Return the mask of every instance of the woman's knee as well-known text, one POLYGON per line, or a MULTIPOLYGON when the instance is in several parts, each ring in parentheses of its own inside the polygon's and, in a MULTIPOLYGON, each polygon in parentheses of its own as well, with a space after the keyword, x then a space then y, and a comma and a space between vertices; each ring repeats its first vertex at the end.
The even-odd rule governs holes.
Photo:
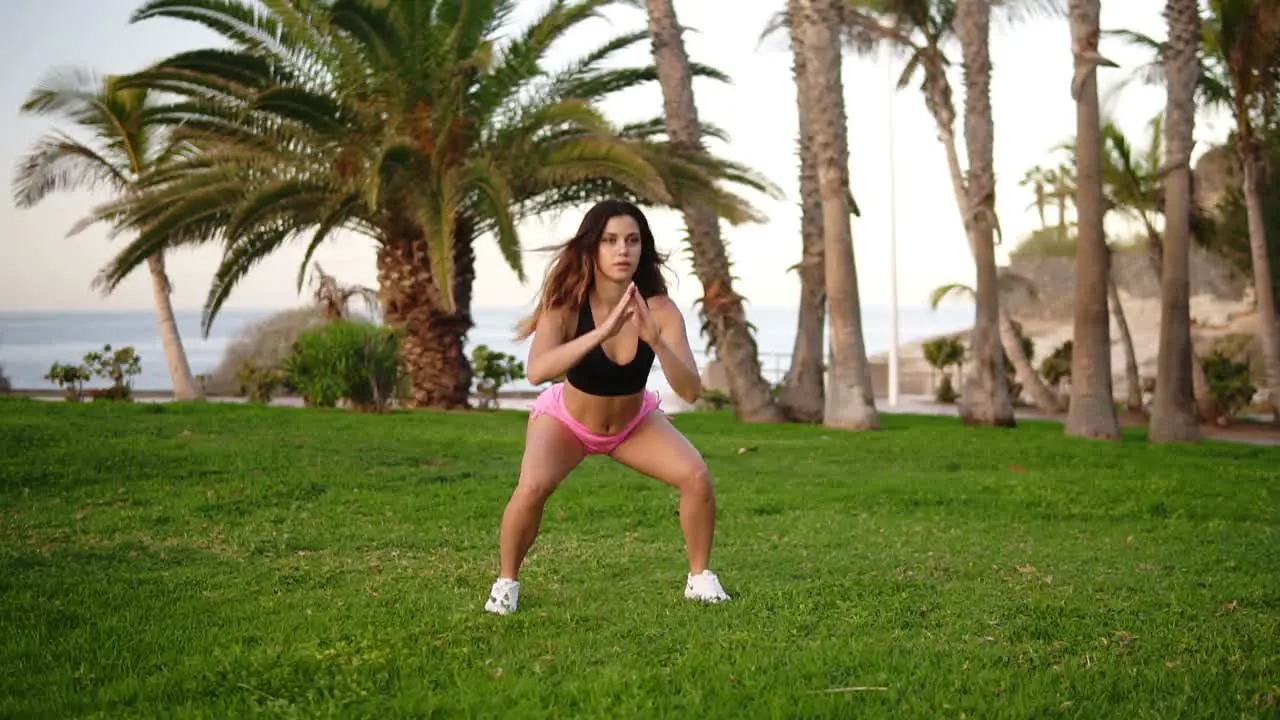
POLYGON ((519 479, 514 495, 514 499, 523 504, 532 504, 541 505, 545 503, 557 489, 559 483, 546 478, 539 478, 526 476, 519 479))
POLYGON ((694 497, 710 499, 714 497, 713 481, 708 466, 700 461, 689 466, 684 472, 679 486, 682 493, 694 497))

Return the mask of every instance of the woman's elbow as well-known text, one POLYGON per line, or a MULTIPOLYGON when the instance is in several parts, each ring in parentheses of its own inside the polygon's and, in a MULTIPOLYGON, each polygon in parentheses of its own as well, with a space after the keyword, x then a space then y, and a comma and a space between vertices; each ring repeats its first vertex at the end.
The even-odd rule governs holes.
POLYGON ((690 404, 695 404, 701 395, 701 386, 700 379, 695 378, 683 387, 676 390, 677 394, 681 399, 690 404))

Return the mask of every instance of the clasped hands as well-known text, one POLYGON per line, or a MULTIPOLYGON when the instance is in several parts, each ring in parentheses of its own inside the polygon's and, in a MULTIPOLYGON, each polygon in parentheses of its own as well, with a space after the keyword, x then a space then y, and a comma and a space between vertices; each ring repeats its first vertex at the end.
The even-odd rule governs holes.
POLYGON ((635 328, 640 339, 653 348, 661 338, 661 332, 648 307, 647 303, 634 283, 630 283, 623 295, 600 327, 603 333, 603 339, 611 338, 620 330, 625 323, 629 323, 635 328))

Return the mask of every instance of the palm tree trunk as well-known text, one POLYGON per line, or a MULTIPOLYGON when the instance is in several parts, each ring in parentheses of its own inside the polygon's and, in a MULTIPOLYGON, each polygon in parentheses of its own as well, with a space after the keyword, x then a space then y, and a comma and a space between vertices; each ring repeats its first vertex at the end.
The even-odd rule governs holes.
POLYGON ((821 199, 812 136, 803 130, 811 123, 808 113, 812 101, 801 96, 806 75, 802 45, 803 40, 794 23, 789 23, 793 54, 793 75, 796 83, 799 120, 800 197, 801 211, 802 259, 797 269, 801 286, 797 326, 790 368, 779 395, 779 402, 784 412, 793 421, 821 423, 824 407, 824 371, 825 281, 824 240, 821 199))
POLYGON ((1119 439, 1120 433, 1115 409, 1111 375, 1109 322, 1107 316, 1107 287, 1110 263, 1102 226, 1103 209, 1101 166, 1101 140, 1096 63, 1099 32, 1099 0, 1070 0, 1070 23, 1076 78, 1072 87, 1077 106, 1077 139, 1076 143, 1078 238, 1071 388, 1071 397, 1065 431, 1068 435, 1100 439, 1119 439))
POLYGON ((1166 61, 1167 105, 1164 126, 1167 165, 1173 168, 1165 178, 1165 237, 1163 245, 1148 222, 1151 256, 1161 287, 1161 318, 1155 393, 1147 436, 1154 442, 1194 442, 1199 439, 1199 425, 1196 415, 1195 396, 1208 397, 1206 381, 1203 391, 1196 389, 1198 376, 1203 383, 1204 370, 1193 348, 1190 324, 1190 282, 1189 253, 1191 242, 1190 222, 1192 206, 1190 159, 1193 141, 1196 87, 1198 68, 1197 54, 1201 44, 1197 0, 1168 0, 1165 13, 1169 26, 1169 39, 1166 61))
POLYGON ((971 364, 972 379, 962 391, 961 418, 968 424, 1012 427, 1015 423, 1012 405, 1004 375, 999 334, 999 294, 994 248, 994 209, 995 183, 993 161, 994 126, 990 97, 991 66, 989 51, 990 0, 959 0, 956 12, 956 30, 962 47, 965 90, 965 135, 969 161, 967 220, 972 229, 973 250, 977 273, 975 324, 971 335, 974 360, 971 364))
POLYGON ((1062 404, 1057 394, 1045 385, 1040 375, 1036 373, 1020 342, 1010 317, 1002 308, 1000 314, 1000 338, 1004 351, 1014 366, 1017 380, 1030 395, 1035 406, 1042 411, 1055 414, 1061 412, 1062 404))
POLYGON ((939 140, 944 147, 950 178, 967 240, 972 253, 974 249, 972 226, 972 214, 969 209, 968 191, 958 153, 954 128, 955 112, 950 85, 945 73, 945 69, 939 61, 926 61, 924 91, 926 107, 934 119, 939 135, 939 140))
MULTIPOLYGON (((1190 333, 1189 298, 1189 271, 1188 269, 1187 292, 1187 343, 1190 354, 1192 388, 1195 406, 1193 410, 1193 420, 1204 421, 1211 421, 1219 417, 1220 413, 1210 391, 1202 360, 1196 352, 1190 333)), ((1148 234, 1148 258, 1157 282, 1161 284, 1163 294, 1163 254, 1161 237, 1150 221, 1144 216, 1143 220, 1148 234)), ((1159 391, 1159 369, 1157 375, 1157 398, 1159 391)), ((1188 220, 1188 236, 1190 232, 1188 220)))
POLYGON ((469 310, 470 290, 474 272, 473 263, 465 262, 471 254, 470 239, 460 231, 455 242, 455 264, 457 296, 454 313, 447 311, 439 290, 431 277, 427 241, 417 230, 403 228, 378 250, 379 293, 384 322, 402 333, 401 358, 403 366, 409 377, 409 395, 406 403, 411 407, 439 409, 467 408, 471 381, 471 367, 464 350, 466 335, 472 325, 469 310))
POLYGON ((157 314, 160 339, 164 350, 173 388, 174 399, 179 401, 204 400, 204 393, 195 380, 191 371, 177 324, 171 300, 171 288, 166 271, 163 253, 158 251, 147 260, 157 314))
MULTIPOLYGON (((753 422, 776 422, 784 418, 774 401, 770 385, 761 372, 757 346, 748 326, 742 298, 733 291, 729 260, 720 234, 719 219, 711 208, 699 202, 684 202, 682 207, 690 237, 694 271, 704 287, 703 310, 707 315, 717 356, 723 363, 728 377, 735 415, 741 420, 753 422)), ((671 0, 646 0, 648 24, 659 81, 663 93, 666 127, 673 149, 678 153, 694 155, 704 152, 688 60, 671 0)))
MULTIPOLYGON (((1265 383, 1276 422, 1280 422, 1280 326, 1277 322, 1277 315, 1265 229, 1260 184, 1258 163, 1251 153, 1242 159, 1243 175, 1243 189, 1245 200, 1253 265, 1255 298, 1258 309, 1258 333, 1264 362, 1265 383)), ((1252 142, 1242 142, 1242 146, 1251 146, 1252 142)))
POLYGON ((1139 414, 1143 413, 1143 396, 1138 365, 1132 337, 1114 279, 1109 277, 1107 284, 1107 291, 1112 314, 1120 334, 1125 357, 1126 389, 1126 408, 1130 413, 1139 414))
POLYGON ((813 102, 806 114, 809 124, 800 131, 810 134, 818 163, 817 172, 821 198, 825 263, 824 274, 828 306, 832 355, 825 396, 824 425, 855 430, 878 429, 879 421, 862 330, 856 267, 853 254, 849 199, 847 126, 841 72, 841 51, 836 34, 837 8, 834 0, 789 0, 789 22, 799 23, 795 31, 802 39, 806 79, 800 83, 799 98, 813 102))

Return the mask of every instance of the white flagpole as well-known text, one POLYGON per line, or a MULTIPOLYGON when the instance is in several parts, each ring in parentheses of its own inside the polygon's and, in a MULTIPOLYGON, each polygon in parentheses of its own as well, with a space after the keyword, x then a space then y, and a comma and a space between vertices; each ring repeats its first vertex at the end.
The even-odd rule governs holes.
POLYGON ((888 403, 890 407, 897 407, 899 398, 899 315, 897 285, 897 256, 896 249, 897 237, 896 204, 895 130, 894 101, 896 94, 892 63, 886 59, 889 94, 888 104, 889 112, 889 213, 890 220, 889 251, 890 270, 889 277, 890 309, 890 339, 888 375, 888 403))

